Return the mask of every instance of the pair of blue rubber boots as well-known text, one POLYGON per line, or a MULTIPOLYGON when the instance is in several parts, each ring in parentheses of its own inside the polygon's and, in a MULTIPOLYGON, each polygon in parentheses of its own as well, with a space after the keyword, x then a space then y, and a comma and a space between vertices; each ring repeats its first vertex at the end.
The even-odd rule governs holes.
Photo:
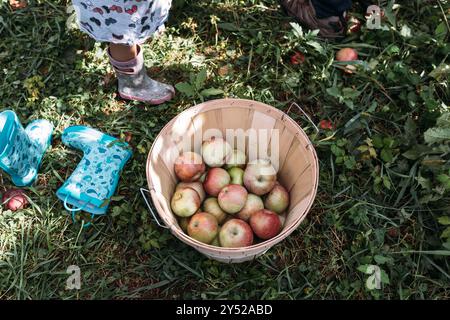
MULTIPOLYGON (((62 200, 65 208, 70 212, 74 221, 76 213, 82 211, 90 213, 92 217, 106 214, 110 200, 115 192, 119 179, 120 173, 132 154, 129 145, 115 138, 88 127, 82 126, 72 126, 64 130, 61 141, 66 145, 83 151, 84 155, 76 169, 63 185, 57 191, 58 198, 62 200)), ((30 123, 25 129, 13 111, 8 110, 0 113, 0 168, 10 175, 13 183, 17 186, 29 186, 35 181, 43 156, 50 145, 54 126, 46 120, 37 120, 30 123)))

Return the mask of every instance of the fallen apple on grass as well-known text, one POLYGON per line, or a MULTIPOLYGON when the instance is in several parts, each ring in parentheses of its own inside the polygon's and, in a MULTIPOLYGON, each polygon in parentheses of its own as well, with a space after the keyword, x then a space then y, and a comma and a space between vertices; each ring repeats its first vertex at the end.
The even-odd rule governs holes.
POLYGON ((234 167, 230 169, 229 168, 228 172, 231 178, 231 184, 243 185, 243 182, 244 170, 238 167, 234 167))
POLYGON ((4 204, 7 209, 12 211, 16 211, 24 209, 29 203, 28 199, 24 190, 20 189, 10 189, 3 194, 2 199, 2 204, 4 204))
POLYGON ((260 239, 267 240, 272 238, 279 234, 281 230, 281 222, 279 216, 275 212, 268 210, 265 209, 254 212, 250 218, 250 225, 253 231, 260 239))
POLYGON ((235 248, 240 247, 244 247, 249 246, 253 244, 253 232, 250 226, 245 221, 238 219, 231 219, 224 224, 221 229, 219 235, 219 240, 222 247, 235 248))
POLYGON ((204 184, 203 182, 204 189, 208 194, 212 196, 217 197, 219 193, 222 189, 223 188, 230 183, 231 178, 227 171, 221 168, 213 168, 208 171, 204 184))
POLYGON ((194 152, 185 152, 176 159, 174 167, 175 173, 179 179, 183 182, 192 182, 198 180, 202 175, 205 171, 206 168, 201 155, 194 152))
MULTIPOLYGON (((356 50, 352 48, 344 48, 339 50, 336 54, 336 60, 340 62, 346 62, 358 60, 358 54, 356 50)), ((349 74, 352 74, 356 69, 357 68, 353 65, 349 65, 345 66, 344 71, 349 74)))
POLYGON ((222 167, 228 160, 232 153, 232 149, 229 143, 223 139, 218 137, 212 137, 208 140, 203 142, 202 146, 202 150, 201 150, 204 162, 210 167, 222 167))
POLYGON ((274 186, 276 182, 276 172, 271 164, 270 160, 266 159, 259 159, 251 162, 247 165, 244 175, 244 184, 248 191, 255 194, 260 196, 265 194, 269 192, 274 186))
POLYGON ((182 217, 188 217, 194 215, 200 207, 201 204, 200 197, 195 189, 189 188, 182 188, 184 189, 176 190, 171 200, 171 207, 173 211, 177 216, 182 217))
POLYGON ((289 194, 285 188, 280 184, 277 182, 273 189, 267 194, 264 203, 265 208, 279 214, 283 213, 288 207, 289 205, 289 194))
POLYGON ((247 200, 248 192, 243 186, 235 184, 230 184, 221 190, 218 196, 218 202, 221 209, 230 214, 235 214, 239 212, 244 206, 247 200))
POLYGON ((188 227, 188 235, 193 238, 203 243, 209 244, 215 239, 218 234, 219 228, 217 220, 214 216, 208 213, 204 212, 199 212, 192 216, 189 222, 188 227))
POLYGON ((194 189, 198 194, 200 198, 200 202, 203 202, 206 196, 203 186, 204 185, 200 182, 182 182, 178 184, 175 191, 183 189, 188 188, 194 189))
POLYGON ((220 207, 218 203, 217 198, 211 197, 205 200, 203 204, 203 211, 212 214, 217 220, 219 224, 219 225, 225 222, 226 217, 227 219, 227 214, 220 207))
POLYGON ((249 193, 247 199, 247 200, 243 208, 237 213, 237 217, 247 222, 248 222, 252 214, 257 211, 264 209, 264 204, 261 198, 258 196, 254 194, 249 193))
POLYGON ((236 149, 232 151, 231 155, 227 161, 225 167, 226 169, 230 169, 234 167, 238 167, 239 168, 244 169, 246 164, 246 156, 244 152, 240 150, 236 149))

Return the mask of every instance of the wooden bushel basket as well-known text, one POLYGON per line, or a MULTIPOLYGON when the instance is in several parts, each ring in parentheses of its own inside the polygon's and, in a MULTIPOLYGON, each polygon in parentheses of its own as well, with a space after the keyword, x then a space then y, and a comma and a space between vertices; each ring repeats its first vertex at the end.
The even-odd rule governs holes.
MULTIPOLYGON (((297 228, 311 208, 317 192, 319 171, 317 155, 308 137, 298 124, 280 110, 265 104, 249 100, 233 99, 219 99, 200 104, 182 112, 168 123, 158 135, 149 153, 146 168, 147 181, 153 203, 163 223, 158 222, 158 218, 153 214, 159 225, 169 229, 180 240, 212 259, 228 263, 238 263, 254 259, 287 237, 297 228), (269 240, 248 247, 238 248, 224 248, 204 244, 190 237, 181 230, 175 217, 171 210, 170 203, 177 181, 174 171, 174 163, 176 158, 183 150, 182 146, 184 139, 192 139, 193 151, 200 152, 201 141, 194 141, 194 132, 198 131, 203 132, 212 128, 216 128, 222 131, 223 137, 226 137, 225 129, 267 129, 269 133, 277 129, 279 136, 279 167, 278 178, 280 182, 290 193, 290 202, 283 228, 279 235, 269 240)), ((244 150, 248 153, 248 147, 244 150)))

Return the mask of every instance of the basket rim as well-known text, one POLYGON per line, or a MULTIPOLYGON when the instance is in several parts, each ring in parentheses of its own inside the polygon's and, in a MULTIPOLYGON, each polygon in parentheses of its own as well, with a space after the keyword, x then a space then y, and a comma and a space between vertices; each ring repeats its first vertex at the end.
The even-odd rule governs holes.
POLYGON ((235 248, 218 247, 208 244, 203 243, 190 237, 167 221, 165 217, 160 214, 160 211, 166 212, 161 206, 158 198, 158 194, 152 184, 152 180, 150 172, 151 162, 151 158, 156 143, 164 134, 164 133, 177 119, 186 114, 191 113, 193 117, 204 112, 230 107, 251 109, 255 106, 262 109, 266 109, 269 114, 278 116, 278 120, 282 121, 297 131, 296 136, 302 135, 305 140, 312 146, 310 139, 298 123, 293 120, 290 116, 279 109, 265 103, 248 99, 230 98, 224 98, 207 101, 193 106, 183 111, 171 119, 161 130, 155 138, 153 143, 148 153, 146 165, 146 177, 151 197, 159 216, 167 227, 181 240, 186 243, 198 248, 207 249, 215 252, 230 253, 242 252, 246 250, 264 249, 265 250, 282 241, 298 228, 298 227, 312 207, 317 193, 319 181, 319 164, 317 154, 314 147, 308 148, 312 155, 313 159, 312 165, 316 167, 315 173, 314 185, 306 206, 302 213, 291 226, 282 230, 278 235, 273 238, 250 246, 235 248))

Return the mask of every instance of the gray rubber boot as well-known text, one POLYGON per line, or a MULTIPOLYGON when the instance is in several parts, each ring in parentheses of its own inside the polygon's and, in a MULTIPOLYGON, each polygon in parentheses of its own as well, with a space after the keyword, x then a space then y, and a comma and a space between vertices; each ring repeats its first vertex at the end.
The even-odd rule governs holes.
POLYGON ((158 82, 150 78, 146 73, 143 56, 143 52, 140 46, 138 46, 138 54, 135 59, 123 62, 115 60, 111 55, 108 48, 108 53, 111 63, 115 70, 118 80, 118 88, 119 94, 123 99, 141 101, 153 105, 161 104, 172 99, 175 94, 175 89, 170 85, 158 82))

